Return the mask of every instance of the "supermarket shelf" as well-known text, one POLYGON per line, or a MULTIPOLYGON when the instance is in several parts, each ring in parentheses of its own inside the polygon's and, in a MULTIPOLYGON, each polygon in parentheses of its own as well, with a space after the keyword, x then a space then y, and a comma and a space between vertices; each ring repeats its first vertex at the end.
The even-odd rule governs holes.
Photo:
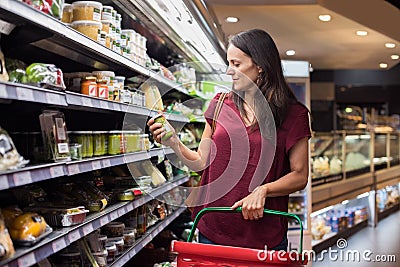
POLYGON ((181 214, 186 210, 186 207, 182 207, 178 209, 171 215, 170 215, 165 219, 149 229, 144 236, 143 236, 136 242, 134 246, 125 251, 123 255, 118 258, 110 265, 108 266, 116 267, 120 267, 124 265, 126 263, 133 257, 143 248, 155 238, 155 237, 181 214))
POLYGON ((39 40, 33 43, 33 45, 42 49, 67 57, 74 55, 75 60, 83 64, 95 61, 94 65, 106 67, 107 66, 117 69, 131 70, 131 74, 140 74, 150 78, 160 83, 189 97, 196 97, 190 95, 187 90, 177 83, 169 80, 159 74, 144 67, 94 41, 77 31, 67 26, 58 20, 25 4, 25 3, 13 0, 2 0, 0 3, 0 17, 4 17, 9 22, 21 25, 21 19, 25 22, 32 24, 48 32, 51 37, 47 39, 39 40))
POLYGON ((0 173, 0 190, 3 190, 32 183, 46 180, 67 175, 65 165, 62 161, 61 163, 54 163, 30 166, 16 170, 8 171, 0 173))
POLYGON ((62 106, 67 106, 67 102, 65 97, 65 93, 59 92, 52 90, 40 88, 24 84, 11 83, 7 82, 0 82, 0 98, 4 99, 25 101, 55 105, 62 106))
POLYGON ((378 212, 378 221, 379 221, 385 218, 391 214, 400 210, 400 204, 398 203, 393 205, 389 207, 388 207, 383 210, 378 212))
POLYGON ((323 250, 333 246, 336 245, 338 239, 341 238, 346 238, 350 236, 368 225, 368 220, 365 220, 358 223, 352 227, 346 229, 340 232, 326 235, 326 237, 320 240, 313 240, 312 242, 312 246, 314 252, 315 250, 315 253, 319 253, 323 250))
POLYGON ((150 191, 145 195, 131 202, 121 202, 105 209, 104 211, 90 215, 86 219, 83 223, 75 226, 53 231, 49 236, 34 246, 27 248, 17 248, 14 257, 0 262, 0 266, 7 267, 12 267, 16 266, 21 267, 28 267, 44 259, 69 245, 79 239, 89 234, 95 230, 108 223, 119 218, 127 213, 151 200, 155 197, 167 192, 177 186, 188 181, 189 177, 187 176, 179 176, 172 181, 150 191))
POLYGON ((148 159, 152 156, 164 155, 166 152, 162 149, 157 149, 147 152, 147 151, 124 154, 113 156, 98 157, 76 161, 53 163, 31 166, 19 169, 0 173, 0 190, 3 190, 15 187, 64 176, 70 176, 85 172, 119 165, 127 163, 137 162, 143 160, 148 159))
POLYGON ((290 194, 289 197, 305 197, 305 193, 292 193, 294 194, 290 194))

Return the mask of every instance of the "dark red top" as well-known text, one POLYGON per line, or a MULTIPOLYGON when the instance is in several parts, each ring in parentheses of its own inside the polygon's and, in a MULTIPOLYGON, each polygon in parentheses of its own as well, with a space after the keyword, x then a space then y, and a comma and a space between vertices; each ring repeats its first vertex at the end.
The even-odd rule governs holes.
MULTIPOLYGON (((276 180, 290 172, 290 165, 288 153, 292 146, 302 138, 311 137, 309 122, 308 110, 302 105, 297 103, 290 106, 285 120, 282 125, 276 132, 276 144, 261 136, 258 126, 252 132, 250 128, 245 126, 235 105, 229 96, 225 98, 224 105, 218 118, 217 126, 212 139, 214 143, 211 150, 208 167, 203 171, 201 185, 207 186, 207 190, 200 196, 202 203, 210 203, 194 208, 193 217, 204 207, 230 207, 237 201, 245 197, 258 185, 276 180)), ((241 214, 231 214, 213 213, 204 215, 198 224, 198 228, 201 233, 216 244, 251 248, 264 249, 266 244, 269 249, 277 246, 282 240, 287 231, 287 220, 283 217, 272 215, 265 216, 260 220, 254 221, 244 220, 241 214)), ((267 197, 265 208, 288 212, 288 196, 280 197, 267 197)), ((214 112, 220 94, 217 94, 204 114, 208 123, 211 125, 214 112)))

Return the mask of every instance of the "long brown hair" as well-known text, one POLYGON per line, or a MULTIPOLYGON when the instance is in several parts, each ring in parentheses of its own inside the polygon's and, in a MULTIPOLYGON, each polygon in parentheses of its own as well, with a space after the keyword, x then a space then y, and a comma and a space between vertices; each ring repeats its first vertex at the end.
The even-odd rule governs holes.
MULTIPOLYGON (((275 43, 270 35, 265 31, 258 29, 254 29, 242 32, 241 32, 231 37, 229 43, 240 49, 251 58, 256 65, 262 68, 257 85, 268 102, 274 118, 276 128, 278 129, 282 124, 287 114, 289 104, 297 102, 297 99, 292 90, 287 83, 284 77, 279 53, 275 43)), ((240 91, 233 94, 232 95, 233 100, 241 113, 246 115, 244 107, 244 92, 240 91)), ((255 107, 256 118, 265 118, 264 111, 257 107, 257 100, 256 98, 255 107)))

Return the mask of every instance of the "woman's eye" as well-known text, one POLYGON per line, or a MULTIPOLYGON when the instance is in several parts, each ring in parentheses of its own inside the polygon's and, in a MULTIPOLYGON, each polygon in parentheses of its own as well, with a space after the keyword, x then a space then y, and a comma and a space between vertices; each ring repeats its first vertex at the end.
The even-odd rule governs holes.
POLYGON ((233 66, 237 68, 238 66, 239 68, 240 64, 233 64, 233 66))

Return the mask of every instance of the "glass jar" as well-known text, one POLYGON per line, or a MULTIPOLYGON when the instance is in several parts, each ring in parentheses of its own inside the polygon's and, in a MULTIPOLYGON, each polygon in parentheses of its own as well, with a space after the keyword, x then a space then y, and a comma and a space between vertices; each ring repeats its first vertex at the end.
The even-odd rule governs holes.
POLYGON ((98 81, 97 79, 98 94, 99 98, 106 99, 108 99, 108 89, 107 80, 103 79, 99 79, 98 81))
POLYGON ((163 135, 161 139, 164 141, 168 140, 173 134, 172 128, 171 127, 167 122, 167 121, 163 115, 162 114, 158 114, 158 115, 154 117, 154 122, 157 123, 161 123, 165 130, 165 134, 163 135))
POLYGON ((81 154, 82 158, 86 158, 87 156, 87 149, 86 132, 84 131, 74 131, 72 132, 71 133, 71 139, 73 143, 76 143, 81 145, 81 154))
POLYGON ((102 140, 100 132, 94 131, 93 134, 93 155, 95 156, 99 156, 104 155, 103 153, 104 147, 103 140, 102 140))
POLYGON ((97 97, 98 95, 97 86, 96 77, 90 76, 88 77, 86 77, 81 80, 81 93, 90 96, 97 97))
POLYGON ((86 145, 86 157, 91 158, 89 157, 93 157, 93 151, 94 153, 93 144, 93 132, 91 131, 85 131, 86 139, 85 137, 86 145))
POLYGON ((82 160, 82 145, 78 143, 72 143, 74 144, 69 144, 70 153, 72 161, 73 160, 82 160))
POLYGON ((141 150, 140 139, 140 131, 125 131, 124 134, 125 134, 126 144, 126 153, 136 152, 141 150))
POLYGON ((141 134, 140 136, 140 140, 141 150, 144 151, 149 151, 150 149, 150 144, 149 135, 147 134, 141 134))
POLYGON ((125 145, 124 138, 122 132, 123 131, 110 131, 108 137, 108 154, 111 155, 115 155, 123 153, 125 153, 125 145))

